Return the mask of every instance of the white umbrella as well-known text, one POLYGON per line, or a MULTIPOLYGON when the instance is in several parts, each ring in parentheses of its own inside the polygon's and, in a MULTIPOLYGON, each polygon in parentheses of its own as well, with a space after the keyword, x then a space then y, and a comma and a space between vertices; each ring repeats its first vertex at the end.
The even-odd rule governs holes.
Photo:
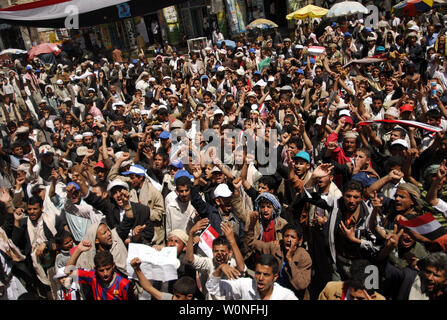
POLYGON ((367 14, 369 13, 369 10, 364 6, 360 3, 355 1, 344 1, 335 4, 330 8, 326 17, 331 18, 343 16, 347 16, 360 13, 367 14))
POLYGON ((28 52, 26 51, 21 49, 17 49, 9 48, 10 49, 6 49, 0 52, 0 55, 6 54, 9 55, 20 54, 24 54, 28 52))

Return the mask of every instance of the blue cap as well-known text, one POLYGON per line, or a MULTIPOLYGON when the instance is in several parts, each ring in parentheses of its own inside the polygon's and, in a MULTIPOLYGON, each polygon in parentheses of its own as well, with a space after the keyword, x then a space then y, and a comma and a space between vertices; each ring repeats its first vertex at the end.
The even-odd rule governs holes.
POLYGON ((30 66, 26 66, 26 70, 31 70, 33 68, 30 66))
POLYGON ((255 52, 255 49, 253 48, 251 48, 247 51, 250 53, 255 52))
POLYGON ((299 74, 304 74, 304 70, 302 69, 298 69, 297 72, 299 74))
POLYGON ((357 173, 352 176, 352 180, 360 181, 364 188, 367 187, 368 187, 378 180, 376 177, 369 177, 366 172, 362 171, 357 173))
POLYGON ((37 69, 34 71, 40 73, 40 69, 37 69))
POLYGON ((333 27, 334 26, 338 24, 336 22, 332 22, 331 26, 333 27))
POLYGON ((132 62, 134 64, 135 64, 139 61, 137 59, 133 59, 132 62))
POLYGON ((179 169, 183 169, 184 167, 183 162, 179 160, 174 160, 176 161, 171 161, 173 162, 169 165, 179 169))
POLYGON ((372 32, 372 29, 368 27, 365 27, 365 30, 369 32, 372 32))
POLYGON ((67 187, 71 185, 74 185, 75 186, 75 190, 78 190, 76 191, 80 190, 80 186, 76 183, 75 182, 71 182, 67 184, 67 187))
POLYGON ((304 160, 309 163, 310 163, 310 157, 309 153, 308 153, 304 151, 301 151, 297 153, 293 158, 300 158, 304 160))
POLYGON ((385 50, 386 49, 382 46, 378 46, 376 49, 376 51, 380 52, 384 52, 385 50))
POLYGON ((122 175, 128 175, 133 174, 141 176, 145 176, 147 171, 143 166, 139 165, 132 165, 131 167, 130 165, 129 171, 123 172, 122 175))
POLYGON ((205 79, 209 79, 210 78, 206 75, 202 75, 201 80, 205 79))
POLYGON ((314 58, 310 58, 310 63, 313 64, 316 62, 314 58))
POLYGON ((160 136, 160 139, 169 139, 170 137, 170 132, 168 131, 164 131, 160 134, 159 138, 160 136))
POLYGON ((346 37, 351 37, 352 36, 351 33, 347 32, 345 32, 344 35, 346 37))
POLYGON ((261 72, 257 70, 252 74, 256 74, 261 75, 261 72))
POLYGON ((194 176, 190 174, 187 170, 181 169, 183 170, 178 171, 174 176, 174 182, 179 178, 184 176, 185 177, 189 178, 190 179, 194 178, 194 176))

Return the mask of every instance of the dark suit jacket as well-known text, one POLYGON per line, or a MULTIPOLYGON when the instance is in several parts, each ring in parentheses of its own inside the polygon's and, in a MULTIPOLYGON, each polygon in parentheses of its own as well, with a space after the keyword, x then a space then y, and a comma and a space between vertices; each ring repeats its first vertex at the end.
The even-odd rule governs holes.
POLYGON ((150 220, 150 207, 133 202, 130 202, 133 212, 134 218, 130 219, 124 216, 123 221, 120 221, 120 207, 110 198, 103 199, 91 192, 90 192, 84 200, 91 205, 102 212, 106 217, 107 224, 112 229, 116 227, 117 232, 122 240, 126 240, 131 229, 139 225, 146 225, 146 227, 142 233, 142 243, 148 244, 151 242, 154 235, 154 230, 152 222, 150 220))

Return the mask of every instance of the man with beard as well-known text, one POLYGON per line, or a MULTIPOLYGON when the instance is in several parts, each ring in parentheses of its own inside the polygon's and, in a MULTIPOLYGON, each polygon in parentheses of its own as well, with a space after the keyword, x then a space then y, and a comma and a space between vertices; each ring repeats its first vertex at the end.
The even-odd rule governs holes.
POLYGON ((26 210, 27 217, 23 208, 18 208, 14 213, 14 225, 12 233, 12 240, 21 250, 27 258, 24 262, 29 266, 29 270, 34 270, 33 277, 34 282, 39 294, 51 299, 51 295, 49 271, 55 264, 51 257, 55 252, 56 248, 55 243, 55 237, 58 232, 62 231, 66 223, 62 218, 52 213, 43 210, 43 200, 38 196, 33 196, 28 199, 26 210))
MULTIPOLYGON (((369 216, 373 210, 363 201, 363 186, 359 181, 351 180, 344 185, 342 197, 334 198, 327 197, 324 201, 318 193, 313 193, 310 202, 317 207, 330 211, 328 218, 320 232, 324 232, 326 238, 328 242, 326 244, 329 248, 330 256, 332 267, 331 273, 332 281, 346 280, 349 276, 349 271, 353 261, 359 259, 371 259, 374 255, 378 253, 379 249, 376 245, 376 238, 369 228, 369 216)), ((319 179, 327 176, 327 170, 318 170, 318 167, 314 172, 314 179, 319 179)))
MULTIPOLYGON (((328 218, 330 211, 319 207, 312 203, 306 201, 314 193, 320 194, 322 199, 333 198, 339 198, 343 195, 333 181, 334 175, 333 167, 329 164, 321 164, 315 169, 310 178, 304 186, 303 193, 303 200, 297 203, 298 207, 304 200, 304 207, 300 217, 300 222, 303 226, 304 230, 304 241, 306 241, 309 252, 312 258, 313 266, 315 273, 309 288, 311 299, 314 299, 320 293, 324 286, 330 279, 330 261, 325 253, 326 247, 326 243, 324 235, 321 231, 328 218)), ((291 209, 298 212, 295 206, 291 209)))
POLYGON ((106 217, 107 223, 112 228, 116 227, 116 231, 122 240, 127 244, 131 242, 142 243, 147 244, 151 242, 154 233, 152 224, 149 218, 150 214, 148 207, 135 202, 129 201, 129 188, 128 184, 118 179, 113 180, 106 188, 109 193, 109 197, 105 199, 92 192, 90 192, 87 185, 79 179, 79 175, 76 176, 77 183, 80 187, 80 192, 85 202, 104 213, 106 217))
POLYGON ((416 278, 411 288, 408 300, 444 300, 447 296, 445 293, 447 288, 447 255, 443 252, 436 252, 423 259, 419 262, 421 272, 416 278))
POLYGON ((194 182, 191 192, 191 202, 201 218, 208 218, 212 227, 221 235, 222 234, 221 223, 224 222, 231 222, 239 243, 243 239, 245 223, 236 216, 233 209, 232 200, 233 194, 226 183, 219 184, 213 191, 214 199, 214 205, 204 201, 199 193, 200 188, 199 183, 200 178, 202 175, 202 170, 199 168, 193 168, 194 182))
POLYGON ((190 229, 186 252, 187 259, 198 272, 207 300, 221 300, 224 298, 219 294, 210 294, 206 292, 206 287, 205 285, 212 273, 222 265, 226 265, 235 268, 241 274, 245 272, 246 268, 243 257, 240 251, 236 241, 233 229, 232 224, 227 222, 222 222, 221 225, 224 235, 218 237, 213 240, 212 248, 213 258, 201 256, 197 254, 194 254, 194 244, 198 243, 193 239, 197 232, 204 229, 208 226, 209 222, 210 221, 206 218, 200 220, 190 229))

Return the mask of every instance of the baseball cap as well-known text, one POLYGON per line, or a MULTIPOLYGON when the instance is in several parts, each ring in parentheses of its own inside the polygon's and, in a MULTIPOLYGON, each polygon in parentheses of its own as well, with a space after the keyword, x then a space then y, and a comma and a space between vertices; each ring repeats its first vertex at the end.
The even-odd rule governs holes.
POLYGON ((75 182, 70 182, 67 184, 67 188, 68 187, 72 185, 75 186, 75 190, 78 190, 76 191, 80 190, 80 186, 75 182))
POLYGON ((221 109, 217 109, 214 111, 214 115, 221 114, 223 115, 224 113, 221 109))
POLYGON ((252 74, 256 75, 254 74, 258 75, 261 75, 260 71, 257 70, 252 74))
POLYGON ((169 139, 170 137, 170 132, 166 131, 164 131, 160 134, 159 138, 160 136, 160 139, 169 139))
POLYGON ((184 167, 183 162, 179 160, 176 160, 172 161, 169 165, 179 169, 183 169, 184 167))
POLYGON ((186 177, 193 180, 194 176, 190 174, 187 170, 183 169, 179 171, 174 175, 174 183, 178 178, 182 177, 186 177))
POLYGON ((357 173, 352 176, 352 180, 355 180, 360 182, 364 188, 367 187, 368 187, 378 180, 376 177, 369 177, 366 172, 362 171, 357 173))
POLYGON ((95 165, 94 169, 95 168, 105 168, 105 166, 103 162, 102 161, 98 161, 95 165))
POLYGON ((391 143, 391 146, 398 145, 400 145, 407 149, 409 148, 409 146, 406 140, 402 139, 397 139, 391 143))
POLYGON ((309 163, 310 163, 310 156, 307 152, 303 151, 301 151, 297 153, 293 158, 295 159, 299 158, 304 160, 309 163))
POLYGON ((216 198, 220 197, 227 198, 231 196, 232 194, 232 193, 227 184, 223 183, 217 186, 214 191, 214 197, 216 198))
POLYGON ((60 279, 68 276, 67 275, 65 272, 65 266, 64 266, 62 267, 57 268, 57 272, 56 273, 53 277, 53 279, 60 279))
POLYGON ((343 119, 344 119, 346 123, 351 123, 349 124, 353 125, 353 121, 351 117, 349 116, 344 116, 343 119))
POLYGON ((107 187, 107 191, 111 191, 113 188, 117 187, 121 187, 127 189, 125 190, 129 190, 129 187, 127 183, 119 179, 115 179, 109 183, 107 187))
POLYGON ((400 111, 401 113, 407 111, 413 112, 411 111, 413 111, 413 107, 409 104, 405 104, 400 107, 400 111))
POLYGON ((140 165, 131 165, 131 168, 130 166, 129 171, 123 172, 122 175, 128 175, 133 174, 141 176, 145 176, 146 174, 146 169, 140 165))

